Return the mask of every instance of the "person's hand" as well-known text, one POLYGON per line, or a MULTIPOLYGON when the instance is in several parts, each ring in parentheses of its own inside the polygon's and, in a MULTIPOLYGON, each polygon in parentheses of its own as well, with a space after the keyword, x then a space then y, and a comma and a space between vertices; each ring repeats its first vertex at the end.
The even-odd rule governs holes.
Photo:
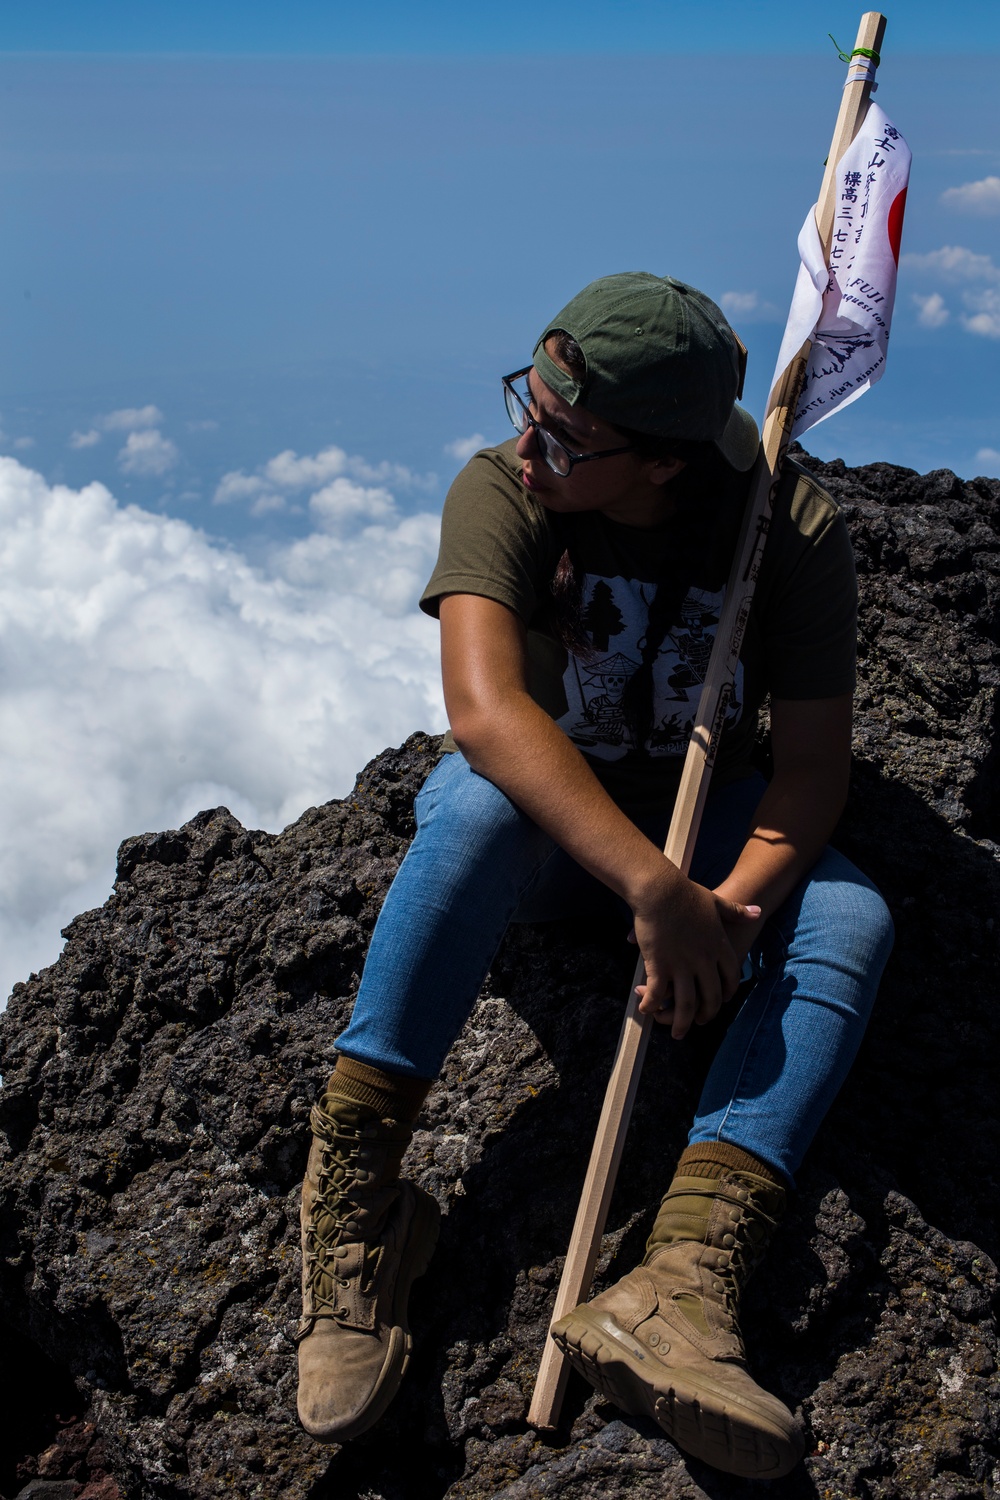
POLYGON ((743 960, 758 930, 762 909, 734 902, 690 881, 669 866, 651 890, 642 893, 634 906, 634 939, 639 945, 646 971, 646 981, 635 990, 640 997, 640 1011, 653 1017, 659 1024, 669 1024, 674 1038, 684 1037, 693 1023, 706 1024, 738 988, 743 960))
POLYGON ((742 974, 744 963, 759 934, 763 924, 761 908, 756 906, 744 906, 714 891, 717 907, 742 974))

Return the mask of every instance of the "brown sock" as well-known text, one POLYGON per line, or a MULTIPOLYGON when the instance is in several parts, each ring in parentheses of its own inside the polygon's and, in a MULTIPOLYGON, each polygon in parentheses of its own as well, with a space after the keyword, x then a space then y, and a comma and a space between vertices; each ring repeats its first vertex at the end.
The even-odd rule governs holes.
POLYGON ((406 1125, 413 1124, 434 1081, 405 1075, 387 1073, 375 1067, 341 1054, 337 1058, 335 1069, 327 1085, 326 1091, 376 1110, 382 1119, 390 1119, 406 1125))
POLYGON ((676 1176, 703 1177, 707 1179, 717 1179, 727 1170, 735 1170, 752 1174, 783 1188, 788 1188, 788 1181, 786 1177, 757 1156, 735 1145, 722 1141, 696 1142, 686 1147, 677 1163, 676 1176))

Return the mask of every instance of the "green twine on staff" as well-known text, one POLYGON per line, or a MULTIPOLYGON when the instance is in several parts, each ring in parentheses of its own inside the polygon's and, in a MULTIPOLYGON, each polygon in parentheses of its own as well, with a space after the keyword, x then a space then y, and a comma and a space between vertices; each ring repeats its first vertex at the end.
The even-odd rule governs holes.
POLYGON ((880 65, 880 55, 877 51, 867 48, 856 48, 849 53, 841 49, 832 34, 827 34, 837 50, 838 58, 845 63, 850 63, 856 56, 862 56, 873 61, 876 68, 880 65))

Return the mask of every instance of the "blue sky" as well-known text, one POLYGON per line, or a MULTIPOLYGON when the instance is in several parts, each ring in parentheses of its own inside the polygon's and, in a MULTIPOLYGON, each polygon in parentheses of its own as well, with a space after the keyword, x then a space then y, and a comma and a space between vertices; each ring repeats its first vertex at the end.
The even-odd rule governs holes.
MULTIPOLYGON (((376 0, 365 5, 341 0, 251 0, 117 0, 33 0, 31 6, 9 7, 3 22, 3 48, 16 51, 133 52, 429 54, 631 53, 729 50, 749 54, 822 51, 830 27, 846 47, 861 12, 808 0, 711 0, 697 7, 654 0, 540 0, 525 9, 469 4, 467 0, 431 0, 416 6, 409 0, 376 0)), ((903 0, 888 11, 895 51, 981 51, 1000 46, 1000 18, 993 0, 966 0, 945 10, 927 0, 903 0)))
MULTIPOLYGON (((35 3, 5 9, 0 37, 0 455, 0 869, 0 987, 55 955, 61 923, 108 892, 117 840, 225 801, 247 824, 278 828, 310 803, 345 793, 364 759, 418 727, 442 727, 434 626, 415 611, 448 481, 472 447, 507 436, 498 376, 527 362, 540 326, 590 278, 643 268, 688 279, 722 302, 751 350, 746 403, 760 417, 797 269, 796 234, 817 190, 845 75, 826 32, 850 47, 860 13, 817 4, 537 4, 524 11, 464 4, 35 3)), ((947 9, 908 3, 890 15, 877 99, 908 139, 915 156, 887 375, 874 391, 805 438, 820 456, 1000 474, 1000 126, 997 111, 1000 6, 959 2, 947 9)))
MULTIPOLYGON (((306 524, 291 508, 262 514, 211 502, 225 473, 254 469, 278 451, 316 452, 329 443, 430 476, 418 497, 440 496, 457 462, 445 449, 463 438, 504 436, 498 374, 525 362, 539 325, 592 276, 630 267, 672 272, 725 300, 751 352, 747 403, 760 414, 794 278, 796 232, 817 188, 844 71, 829 40, 830 8, 818 5, 541 4, 514 33, 496 8, 449 5, 40 4, 6 15, 0 69, 0 184, 7 228, 0 251, 0 418, 8 447, 53 480, 104 479, 122 497, 180 516, 247 546, 306 524), (102 427, 110 412, 156 410, 142 449, 102 427)), ((809 438, 819 454, 996 473, 1000 439, 995 397, 1000 337, 967 331, 976 299, 995 305, 1000 212, 971 212, 955 191, 1000 175, 995 85, 1000 6, 952 6, 947 35, 969 52, 941 54, 940 11, 909 3, 888 24, 879 101, 908 137, 915 156, 898 305, 887 377, 869 398, 809 438), (945 246, 989 259, 941 262, 945 246)), ((850 46, 857 22, 836 11, 839 43, 850 46)))
MULTIPOLYGON (((553 9, 536 28, 544 38, 515 58, 172 55, 199 35, 193 7, 169 6, 170 31, 129 30, 125 6, 77 6, 63 24, 45 4, 21 17, 22 45, 43 46, 26 18, 52 13, 51 45, 66 48, 78 40, 77 12, 91 12, 90 45, 109 46, 112 34, 171 55, 8 54, 0 60, 0 184, 7 226, 0 254, 0 420, 9 445, 55 481, 113 480, 116 492, 244 542, 298 525, 288 512, 256 516, 211 501, 224 472, 254 468, 279 451, 314 452, 331 443, 438 478, 438 499, 455 463, 444 449, 462 438, 504 436, 498 375, 526 361, 539 325, 592 276, 626 268, 671 272, 726 300, 751 352, 748 405, 760 414, 795 276, 795 235, 818 185, 844 72, 819 22, 810 28, 814 54, 543 55, 558 30, 553 9), (110 413, 155 408, 162 447, 129 464, 101 422, 110 413)), ((1000 439, 995 396, 1000 337, 969 333, 970 299, 996 296, 998 211, 970 211, 956 191, 1000 175, 995 55, 895 54, 889 30, 879 100, 916 151, 904 244, 904 263, 888 374, 876 393, 810 438, 821 454, 996 473, 1000 439), (944 247, 988 260, 934 264, 944 247)), ((225 28, 226 6, 207 6, 220 45, 274 43, 261 7, 248 7, 257 27, 225 28)), ((805 36, 805 23, 774 27, 783 6, 767 6, 753 45, 805 36)), ((583 7, 573 35, 580 47, 609 32, 607 8, 583 7)), ((667 39, 666 7, 616 6, 631 23, 667 39)), ((727 27, 703 27, 702 47, 735 22, 737 7, 716 6, 727 27)), ((479 30, 467 45, 499 45, 495 34, 479 30)), ((913 49, 931 33, 911 18, 913 49)), ((401 23, 384 41, 412 45, 401 23)))

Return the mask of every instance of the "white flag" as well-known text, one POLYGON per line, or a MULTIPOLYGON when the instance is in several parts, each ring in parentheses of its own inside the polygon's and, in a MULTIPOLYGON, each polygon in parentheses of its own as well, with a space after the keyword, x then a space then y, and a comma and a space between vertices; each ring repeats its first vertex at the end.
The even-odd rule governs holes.
POLYGON ((835 213, 829 258, 824 256, 812 208, 797 239, 801 263, 775 373, 774 385, 808 338, 813 340, 805 382, 791 429, 794 438, 864 393, 884 373, 911 153, 905 141, 877 105, 871 104, 861 129, 838 163, 834 181, 835 213))

